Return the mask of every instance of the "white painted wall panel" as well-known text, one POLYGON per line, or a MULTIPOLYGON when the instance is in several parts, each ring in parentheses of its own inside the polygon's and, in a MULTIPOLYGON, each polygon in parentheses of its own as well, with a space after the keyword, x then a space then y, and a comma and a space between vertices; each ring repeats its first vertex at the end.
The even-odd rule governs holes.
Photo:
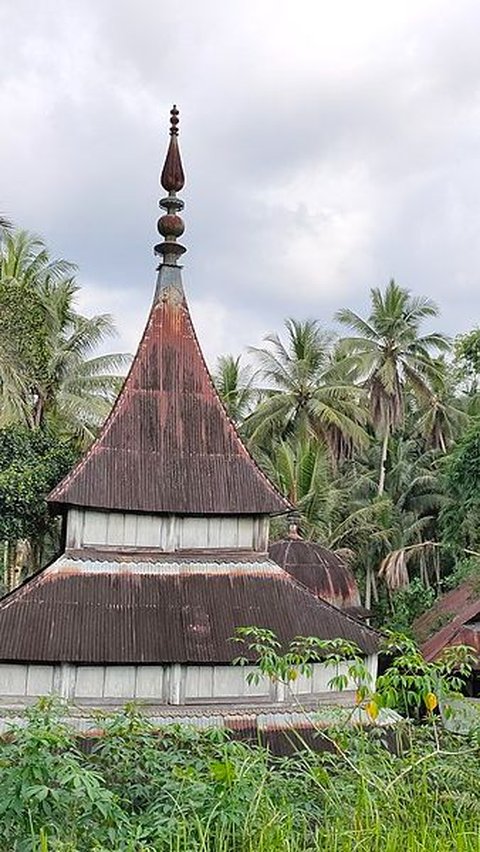
MULTIPOLYGON (((314 664, 312 678, 298 677, 286 690, 263 679, 257 684, 248 684, 246 678, 253 667, 207 666, 78 666, 26 665, 5 663, 0 665, 0 696, 27 696, 34 697, 56 693, 76 700, 89 699, 101 702, 102 698, 128 701, 137 698, 154 701, 175 703, 208 701, 268 697, 277 701, 289 700, 291 692, 299 696, 327 696, 329 691, 328 683, 336 672, 335 668, 314 664)), ((377 658, 373 654, 367 661, 368 667, 374 672, 377 658)), ((337 671, 345 672, 348 664, 343 664, 337 671)), ((350 683, 348 689, 353 690, 355 685, 350 683)))
POLYGON ((138 530, 137 526, 138 515, 126 513, 124 517, 124 537, 123 542, 117 542, 127 546, 134 547, 138 542, 138 530))
POLYGON ((68 512, 67 523, 66 544, 67 548, 74 549, 80 548, 84 539, 84 534, 85 512, 79 509, 70 509, 68 512))
POLYGON ((0 664, 0 695, 11 696, 16 695, 21 696, 26 694, 27 680, 27 666, 20 664, 0 664))
POLYGON ((53 677, 54 667, 51 665, 28 665, 27 679, 26 694, 30 696, 38 696, 51 694, 53 690, 53 677))
POLYGON ((254 519, 248 518, 237 518, 237 541, 239 549, 252 549, 254 545, 255 524, 254 519))
POLYGON ((144 699, 155 699, 162 703, 165 697, 164 668, 159 666, 137 666, 136 693, 136 697, 144 699))
POLYGON ((214 666, 214 684, 213 682, 214 697, 223 698, 234 696, 243 696, 244 691, 245 673, 240 667, 228 666, 214 666))
POLYGON ((177 522, 178 526, 178 530, 177 545, 179 549, 191 549, 208 547, 208 535, 209 529, 212 530, 211 519, 197 518, 179 518, 177 522))
POLYGON ((125 515, 121 513, 112 513, 107 513, 107 538, 106 543, 109 545, 114 545, 125 541, 125 515))
POLYGON ((99 543, 107 544, 107 531, 108 513, 92 511, 84 511, 83 542, 84 545, 95 545, 99 543))
POLYGON ((71 509, 68 513, 67 526, 67 548, 78 549, 84 546, 90 547, 115 546, 157 548, 171 552, 178 550, 207 549, 217 549, 266 550, 266 535, 268 528, 268 519, 249 517, 192 517, 145 515, 115 512, 101 512, 90 510, 71 509))
POLYGON ((105 670, 105 675, 104 698, 122 698, 128 700, 135 697, 136 671, 136 666, 107 666, 105 670))
POLYGON ((197 666, 187 666, 185 673, 185 696, 186 700, 196 699, 211 698, 213 694, 213 667, 207 666, 203 667, 197 666))
POLYGON ((101 698, 104 694, 105 666, 78 666, 76 673, 75 696, 81 698, 101 698))
MULTIPOLYGON (((137 522, 137 545, 147 547, 160 547, 161 539, 161 532, 160 528, 164 522, 164 519, 160 519, 154 516, 146 515, 139 515, 137 522)), ((120 544, 121 542, 114 542, 120 544)))
POLYGON ((247 679, 248 672, 251 670, 250 667, 245 667, 245 672, 244 695, 247 697, 256 697, 267 696, 273 693, 272 685, 267 678, 262 677, 258 683, 248 683, 247 679))

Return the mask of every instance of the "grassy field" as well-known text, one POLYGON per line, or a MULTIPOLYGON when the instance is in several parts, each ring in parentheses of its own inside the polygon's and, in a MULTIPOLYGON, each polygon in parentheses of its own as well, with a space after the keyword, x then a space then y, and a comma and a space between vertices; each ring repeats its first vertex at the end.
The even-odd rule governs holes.
POLYGON ((58 708, 43 704, 30 712, 26 725, 17 728, 0 743, 0 852, 101 852, 281 852, 354 852, 430 852, 434 850, 480 852, 480 749, 475 736, 461 737, 439 731, 434 722, 402 730, 402 749, 397 755, 386 749, 381 731, 339 730, 330 732, 335 751, 318 755, 306 750, 292 758, 272 758, 263 747, 230 741, 218 730, 203 732, 171 726, 158 734, 134 708, 102 721, 105 733, 92 750, 80 749, 69 729, 61 721, 58 708))

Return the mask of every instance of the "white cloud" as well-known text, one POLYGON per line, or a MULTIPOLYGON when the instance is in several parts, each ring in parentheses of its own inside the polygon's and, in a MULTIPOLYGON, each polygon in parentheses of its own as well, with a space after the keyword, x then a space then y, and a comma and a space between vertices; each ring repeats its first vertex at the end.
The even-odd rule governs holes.
POLYGON ((401 5, 373 0, 299 0, 244 0, 171 3, 155 0, 73 0, 67 4, 57 0, 20 0, 0 7, 0 93, 2 186, 0 208, 21 225, 44 234, 54 251, 79 263, 83 307, 89 312, 112 311, 118 320, 121 348, 134 349, 149 307, 155 276, 151 250, 159 191, 156 182, 166 144, 166 117, 172 99, 182 106, 182 145, 188 180, 186 191, 186 279, 201 340, 211 362, 220 351, 235 351, 280 324, 286 315, 330 317, 342 303, 365 309, 369 286, 382 284, 392 275, 415 291, 434 296, 442 307, 444 325, 452 332, 472 325, 480 313, 480 165, 477 146, 480 132, 480 55, 477 44, 480 8, 474 0, 406 0, 401 5))

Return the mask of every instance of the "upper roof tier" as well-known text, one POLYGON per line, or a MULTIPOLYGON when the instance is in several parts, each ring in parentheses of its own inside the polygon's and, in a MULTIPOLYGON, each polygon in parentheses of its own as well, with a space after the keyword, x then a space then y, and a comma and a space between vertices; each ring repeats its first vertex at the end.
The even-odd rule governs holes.
MULTIPOLYGON (((159 229, 166 241, 155 248, 162 257, 154 302, 136 356, 117 400, 98 437, 81 460, 50 494, 49 503, 56 505, 70 505, 110 510, 155 513, 248 515, 284 513, 291 507, 260 470, 242 442, 227 414, 215 389, 196 337, 183 289, 177 257, 185 250, 175 241, 181 230, 175 211, 182 206, 172 182, 162 176, 170 195, 160 203, 170 212, 159 220, 159 229)), ((171 137, 168 156, 169 170, 184 177, 175 132, 171 137)), ((172 113, 175 131, 178 112, 172 113)))

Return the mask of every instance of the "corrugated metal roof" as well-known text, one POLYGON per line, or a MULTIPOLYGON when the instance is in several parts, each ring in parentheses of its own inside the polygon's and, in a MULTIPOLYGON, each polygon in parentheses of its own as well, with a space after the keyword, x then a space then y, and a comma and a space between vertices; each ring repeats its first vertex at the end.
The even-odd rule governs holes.
MULTIPOLYGON (((138 351, 118 399, 98 438, 70 474, 54 489, 49 498, 51 503, 139 512, 190 514, 275 514, 284 512, 291 508, 258 467, 241 441, 216 392, 198 343, 180 281, 172 283, 170 276, 168 285, 154 302, 138 351)), ((179 268, 171 267, 176 275, 180 276, 179 268)))
POLYGON ((154 575, 207 574, 212 575, 235 574, 241 571, 242 575, 257 575, 264 576, 277 575, 281 577, 285 574, 278 565, 261 554, 255 554, 249 557, 244 557, 240 554, 230 553, 227 558, 220 558, 213 552, 209 558, 205 556, 184 556, 178 554, 165 554, 165 558, 159 558, 159 552, 149 558, 138 555, 134 557, 130 554, 111 553, 103 551, 85 553, 81 551, 69 551, 48 568, 49 573, 68 574, 82 573, 93 574, 129 574, 154 575))
POLYGON ((269 547, 269 556, 294 577, 301 582, 315 595, 341 608, 356 610, 359 614, 362 611, 358 587, 354 576, 350 568, 331 551, 316 542, 304 540, 300 538, 289 538, 271 543, 269 547))
POLYGON ((212 558, 211 569, 205 560, 200 571, 187 559, 172 563, 159 558, 157 570, 148 562, 143 569, 126 562, 101 562, 68 558, 64 556, 0 601, 0 661, 65 662, 84 664, 149 663, 185 663, 200 664, 229 663, 239 655, 239 646, 231 641, 237 627, 255 625, 273 630, 284 644, 299 636, 317 636, 324 639, 341 637, 356 643, 365 654, 374 653, 378 645, 376 632, 327 603, 316 598, 303 586, 267 559, 263 565, 252 563, 225 563, 222 570, 212 558))
MULTIPOLYGON (((430 609, 416 620, 413 625, 413 632, 421 646, 422 653, 427 660, 433 660, 438 657, 445 647, 461 644, 469 644, 480 653, 480 634, 469 622, 480 616, 480 579, 479 575, 474 575, 448 593, 440 597, 430 609)), ((480 660, 477 667, 480 668, 480 660)))

